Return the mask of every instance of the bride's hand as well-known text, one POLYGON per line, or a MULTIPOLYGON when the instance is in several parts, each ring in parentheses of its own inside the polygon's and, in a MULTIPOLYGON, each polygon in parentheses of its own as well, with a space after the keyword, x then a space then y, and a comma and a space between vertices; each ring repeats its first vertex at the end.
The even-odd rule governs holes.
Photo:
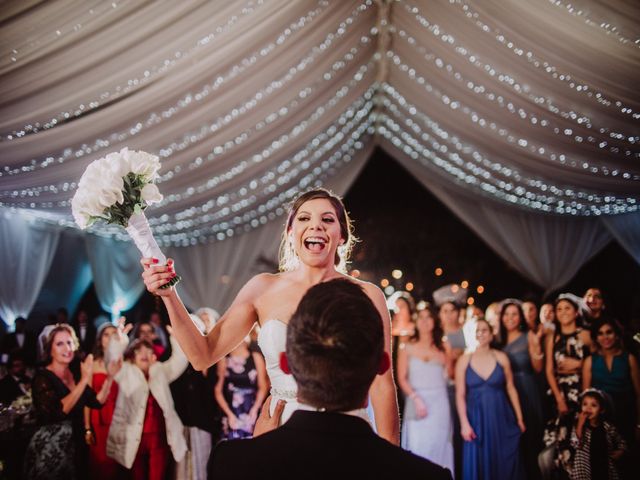
POLYGON ((168 259, 166 265, 157 265, 158 260, 151 258, 142 258, 141 263, 144 269, 142 276, 145 286, 150 293, 160 296, 167 296, 171 294, 173 290, 173 287, 162 289, 161 287, 167 283, 172 278, 176 276, 176 275, 173 269, 173 259, 168 259))

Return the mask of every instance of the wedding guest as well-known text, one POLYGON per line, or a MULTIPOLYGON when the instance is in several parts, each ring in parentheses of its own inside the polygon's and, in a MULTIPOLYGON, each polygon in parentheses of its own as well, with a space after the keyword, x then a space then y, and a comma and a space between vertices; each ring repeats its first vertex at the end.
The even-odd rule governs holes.
MULTIPOLYGON (((335 279, 315 285, 303 296, 291 318, 287 332, 285 353, 280 354, 280 362, 284 372, 292 374, 297 383, 300 408, 280 427, 252 439, 226 441, 220 442, 212 454, 209 470, 210 478, 219 480, 242 478, 308 479, 347 478, 420 478, 438 480, 451 478, 448 471, 385 441, 373 432, 364 412, 372 381, 389 369, 390 358, 385 346, 385 334, 379 307, 373 303, 360 285, 346 279, 335 279)), ((273 426, 278 426, 277 414, 283 410, 274 410, 275 416, 271 418, 268 400, 260 416, 273 426)))
MULTIPOLYGON (((85 440, 89 447, 89 469, 92 479, 98 479, 111 480, 117 478, 121 472, 118 462, 107 456, 106 448, 109 429, 111 424, 118 394, 118 385, 116 381, 112 382, 104 406, 100 410, 86 408, 84 413, 85 429, 85 440)), ((93 353, 94 358, 91 378, 89 384, 95 390, 101 390, 102 386, 109 378, 107 368, 109 361, 114 359, 107 359, 107 352, 112 341, 123 343, 123 349, 129 341, 126 335, 131 328, 132 324, 125 325, 125 320, 123 316, 119 321, 118 328, 109 322, 102 323, 97 330, 93 353)))
POLYGON ((90 353, 81 364, 80 376, 74 375, 69 367, 79 343, 72 327, 66 323, 51 327, 44 349, 46 357, 46 367, 37 371, 32 384, 33 407, 35 412, 38 429, 30 441, 25 457, 25 478, 32 480, 82 478, 86 477, 86 460, 87 456, 83 425, 83 408, 87 406, 94 408, 100 408, 107 398, 116 368, 113 364, 109 366, 109 376, 98 394, 88 386, 92 371, 93 357, 90 353))
POLYGON ((161 344, 158 339, 154 326, 149 321, 141 321, 135 325, 132 332, 133 338, 143 340, 151 344, 157 360, 163 358, 166 349, 161 344))
POLYGON ((6 363, 10 355, 17 354, 20 356, 27 366, 31 366, 35 365, 37 356, 37 337, 26 329, 26 319, 22 317, 17 317, 14 324, 14 332, 6 334, 2 340, 2 344, 0 348, 1 359, 1 363, 6 363))
POLYGON ((461 435, 464 440, 463 461, 464 466, 462 478, 466 480, 496 480, 519 479, 524 477, 524 473, 519 450, 521 432, 526 431, 518 395, 514 384, 510 363, 506 354, 490 347, 493 337, 489 323, 482 319, 477 322, 477 334, 478 345, 475 351, 460 358, 456 367, 456 397, 461 426, 461 435))
MULTIPOLYGON (((462 326, 459 321, 461 307, 466 303, 467 290, 455 284, 442 286, 432 293, 434 302, 438 310, 438 314, 443 330, 443 343, 448 362, 451 366, 449 370, 452 374, 455 370, 455 365, 467 347, 462 326)), ((453 375, 449 380, 447 390, 454 432, 453 438, 455 479, 461 479, 463 469, 462 464, 463 444, 462 439, 456 432, 460 432, 460 422, 456 405, 456 390, 453 375)))
POLYGON ((158 343, 166 350, 170 345, 167 334, 165 325, 159 312, 153 310, 149 317, 149 324, 151 324, 154 329, 156 339, 156 343, 158 343))
POLYGON ((188 362, 177 342, 170 336, 172 355, 166 362, 159 362, 150 343, 143 339, 135 339, 126 350, 122 367, 115 378, 119 386, 119 391, 112 422, 107 441, 107 455, 131 471, 132 478, 136 480, 163 480, 170 465, 171 455, 177 463, 184 457, 187 447, 183 432, 183 425, 176 412, 170 391, 169 384, 181 375, 187 367, 188 362))
POLYGON ((477 345, 476 334, 476 326, 478 318, 483 318, 483 311, 476 305, 469 305, 461 312, 465 314, 462 327, 466 346, 465 351, 466 353, 470 353, 474 351, 477 345))
MULTIPOLYGON (((405 343, 415 331, 416 307, 414 299, 408 292, 402 291, 397 291, 388 298, 387 302, 392 313, 391 329, 392 341, 392 368, 393 372, 397 372, 397 356, 400 349, 401 345, 405 343)), ((396 384, 399 412, 403 413, 405 405, 405 398, 400 389, 399 385, 396 384)))
POLYGON ((499 336, 500 326, 500 316, 501 306, 500 302, 493 302, 486 308, 484 317, 486 321, 488 321, 492 328, 492 332, 496 340, 500 340, 499 336))
POLYGON ((397 375, 398 383, 407 399, 404 410, 401 443, 403 448, 446 468, 453 472, 454 468, 453 437, 452 422, 447 393, 447 360, 442 343, 443 332, 436 315, 429 304, 423 304, 417 315, 415 331, 407 343, 402 345, 398 352, 397 375))
POLYGON ((15 401, 19 397, 29 394, 31 390, 31 378, 26 373, 26 364, 23 358, 22 353, 18 350, 11 354, 7 363, 8 368, 7 373, 0 381, 0 404, 9 405, 15 401))
POLYGON ((249 346, 250 340, 247 336, 235 349, 217 364, 217 372, 218 380, 215 387, 215 397, 219 406, 225 415, 222 421, 223 437, 227 439, 248 438, 252 436, 256 420, 261 407, 267 395, 268 381, 264 358, 259 353, 250 351, 249 346))
POLYGON ((544 434, 544 443, 547 448, 539 462, 544 476, 548 476, 550 468, 561 475, 569 475, 572 468, 574 451, 570 443, 570 436, 573 419, 578 410, 583 362, 590 355, 591 339, 589 332, 577 326, 580 319, 579 298, 571 294, 560 294, 555 302, 556 328, 552 335, 546 337, 545 368, 547 381, 552 395, 555 401, 555 417, 548 422, 544 434))
POLYGON ((604 392, 609 395, 613 403, 613 411, 608 415, 629 446, 634 445, 636 436, 640 433, 640 373, 637 359, 625 349, 622 340, 622 333, 617 322, 605 317, 595 323, 592 330, 593 334, 595 351, 591 356, 585 359, 582 371, 582 389, 593 387, 604 392))
POLYGON ((539 324, 538 313, 538 309, 534 301, 528 300, 522 303, 522 310, 524 314, 527 328, 535 333, 538 331, 539 324))
MULTIPOLYGON (((285 422, 297 407, 295 380, 290 376, 283 373, 278 364, 278 355, 283 350, 288 322, 300 299, 310 286, 336 278, 345 278, 362 286, 375 304, 384 320, 386 350, 390 351, 391 342, 389 313, 384 295, 377 286, 346 275, 345 267, 354 240, 350 219, 340 198, 323 189, 312 189, 298 196, 290 207, 283 234, 280 259, 280 274, 260 274, 252 278, 240 291, 229 309, 206 337, 200 335, 178 295, 175 287, 160 289, 175 275, 172 259, 164 266, 155 265, 152 258, 142 258, 144 282, 150 292, 160 296, 163 300, 176 333, 190 360, 196 369, 203 369, 223 358, 252 330, 257 321, 260 325, 260 346, 265 358, 272 386, 272 396, 286 401, 283 418, 285 422)), ((390 371, 375 380, 370 391, 377 431, 382 437, 394 443, 399 444, 399 421, 395 385, 390 371)), ((271 408, 275 409, 275 401, 271 408)))
POLYGON ((92 352, 96 338, 96 330, 93 322, 89 320, 89 316, 85 310, 81 309, 77 313, 75 319, 71 324, 75 331, 79 342, 78 353, 82 359, 87 355, 92 352))
POLYGON ((580 411, 575 425, 571 434, 571 443, 575 450, 575 455, 570 480, 615 480, 622 478, 617 463, 624 453, 627 447, 624 441, 612 424, 605 419, 606 410, 605 406, 606 402, 604 397, 598 389, 587 389, 580 395, 580 411))
POLYGON ((527 477, 533 480, 540 478, 537 458, 542 448, 543 420, 544 421, 542 399, 538 387, 537 374, 543 370, 543 355, 540 335, 530 329, 525 319, 525 314, 517 300, 507 299, 503 304, 500 317, 501 321, 500 346, 509 359, 513 374, 514 383, 518 394, 525 424, 527 428, 521 439, 521 455, 527 477))
POLYGON ((594 322, 603 317, 608 316, 605 312, 605 304, 603 294, 600 288, 593 287, 588 289, 587 289, 583 297, 583 300, 587 307, 587 311, 583 317, 583 326, 586 328, 590 328, 594 322))
POLYGON ((549 333, 555 331, 555 316, 554 307, 553 303, 545 303, 541 305, 540 310, 539 318, 541 327, 545 336, 549 333))
MULTIPOLYGON (((176 480, 206 480, 206 467, 212 447, 218 442, 221 436, 221 411, 215 399, 214 389, 218 379, 216 368, 212 367, 198 372, 189 364, 183 374, 170 384, 171 391, 176 411, 185 428, 185 436, 188 450, 183 459, 176 464, 176 480)), ((191 318, 204 336, 213 328, 219 316, 215 310, 206 307, 198 310, 191 318)))

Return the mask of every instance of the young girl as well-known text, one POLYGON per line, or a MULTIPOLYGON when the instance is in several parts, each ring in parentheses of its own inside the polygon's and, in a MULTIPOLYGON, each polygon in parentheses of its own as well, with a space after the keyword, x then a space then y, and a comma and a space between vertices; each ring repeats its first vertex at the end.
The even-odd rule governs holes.
POLYGON ((575 450, 573 469, 571 473, 571 480, 580 480, 603 479, 616 480, 621 478, 615 463, 623 454, 626 449, 626 444, 613 425, 604 419, 605 407, 604 395, 598 390, 589 388, 582 393, 577 423, 573 429, 571 437, 571 442, 575 450))

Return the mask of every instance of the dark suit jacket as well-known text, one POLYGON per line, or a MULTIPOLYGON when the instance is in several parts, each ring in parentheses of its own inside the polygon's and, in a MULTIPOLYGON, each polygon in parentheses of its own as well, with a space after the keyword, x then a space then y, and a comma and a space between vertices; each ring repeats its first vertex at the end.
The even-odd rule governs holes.
MULTIPOLYGON (((0 380, 0 403, 6 404, 10 404, 19 397, 24 395, 24 393, 20 387, 18 382, 9 374, 8 374, 0 380)), ((24 384, 29 385, 30 383, 30 379, 23 377, 20 379, 24 384)))
POLYGON ((24 360, 27 365, 35 365, 37 354, 37 337, 34 333, 27 331, 25 334, 24 342, 22 347, 19 346, 16 332, 8 334, 3 338, 1 352, 9 355, 19 353, 24 357, 24 360))
POLYGON ((451 480, 449 471, 413 454, 393 445, 375 434, 367 422, 360 418, 345 414, 302 411, 296 411, 283 426, 253 439, 224 441, 219 443, 211 454, 208 467, 208 477, 216 480, 235 479, 271 478, 279 480, 358 478, 397 479, 451 480))
POLYGON ((81 338, 80 331, 80 327, 77 322, 73 322, 72 325, 76 333, 78 339, 80 343, 79 347, 79 351, 83 353, 83 357, 88 354, 93 353, 93 349, 96 339, 97 331, 92 321, 88 321, 86 326, 86 330, 84 339, 81 338))

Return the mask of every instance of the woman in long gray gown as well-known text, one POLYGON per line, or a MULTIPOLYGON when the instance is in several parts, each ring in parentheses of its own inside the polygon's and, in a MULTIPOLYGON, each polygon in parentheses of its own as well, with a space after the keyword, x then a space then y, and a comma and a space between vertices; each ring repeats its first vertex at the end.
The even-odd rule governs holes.
POLYGON ((447 395, 447 360, 442 344, 442 327, 431 309, 426 306, 418 312, 415 332, 408 342, 400 345, 397 361, 398 384, 406 396, 402 427, 401 442, 402 447, 437 464, 454 471, 454 461, 452 439, 453 431, 450 408, 447 395))

